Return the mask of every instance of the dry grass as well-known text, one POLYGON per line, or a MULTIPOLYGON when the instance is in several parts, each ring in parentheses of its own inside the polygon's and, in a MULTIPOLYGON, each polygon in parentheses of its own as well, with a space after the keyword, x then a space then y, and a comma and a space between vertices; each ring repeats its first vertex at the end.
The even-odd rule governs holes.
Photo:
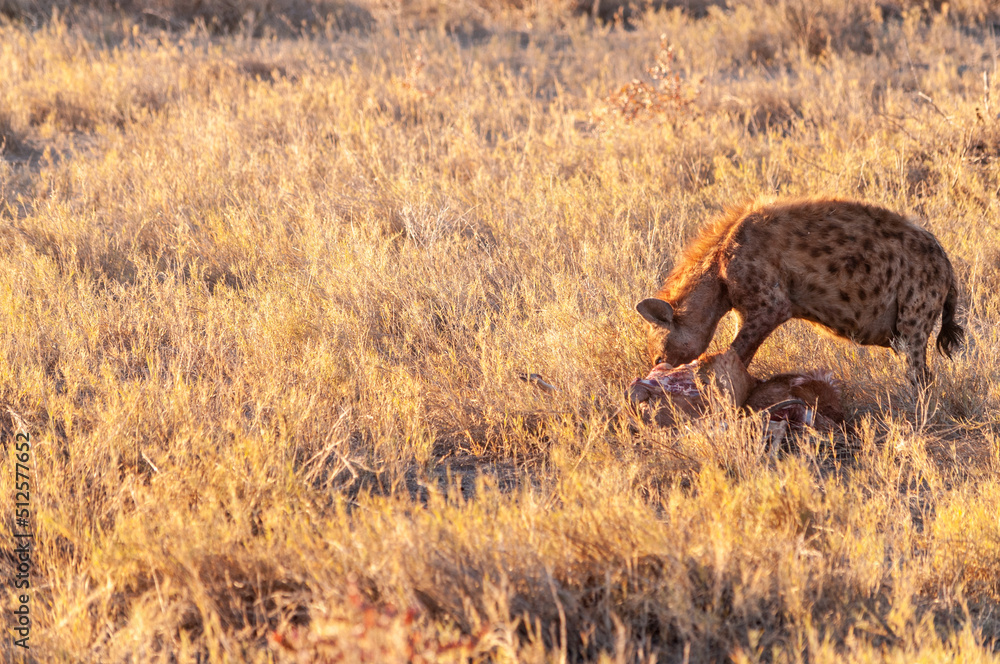
MULTIPOLYGON (((358 3, 373 22, 359 31, 322 19, 292 34, 239 21, 227 33, 190 17, 168 27, 124 11, 44 20, 26 10, 0 32, 0 308, 0 425, 5 447, 0 493, 13 496, 12 434, 26 429, 34 440, 32 506, 36 536, 31 662, 491 661, 990 662, 1000 660, 1000 424, 1000 290, 996 46, 988 30, 993 4, 955 1, 947 12, 907 2, 894 14, 873 3, 799 3, 790 1, 633 15, 630 32, 537 3, 358 3), (845 385, 850 427, 832 436, 803 435, 775 459, 758 442, 762 425, 726 411, 673 432, 626 432, 612 417, 630 380, 646 371, 636 301, 653 291, 688 237, 729 202, 766 193, 852 196, 920 215, 950 253, 959 278, 967 345, 951 363, 934 357, 935 383, 926 395, 911 394, 899 358, 787 324, 765 344, 750 370, 759 375, 829 366, 845 385), (655 88, 667 80, 682 101, 625 118, 612 95, 635 78, 655 88), (515 379, 518 372, 537 372, 562 389, 555 399, 515 379), (663 34, 672 50, 669 78, 650 78, 663 34)), ((11 561, 14 516, 3 511, 0 553, 11 561)), ((23 658, 7 637, 0 646, 6 661, 23 658)), ((734 323, 726 319, 716 345, 728 343, 734 323)), ((14 607, 8 585, 0 609, 14 607)))
POLYGON ((373 16, 366 8, 349 0, 0 0, 0 14, 16 20, 34 23, 44 22, 54 16, 73 22, 92 24, 123 18, 146 27, 178 31, 194 23, 211 32, 231 33, 236 30, 259 35, 264 31, 291 34, 324 26, 344 30, 365 30, 373 26, 373 16))

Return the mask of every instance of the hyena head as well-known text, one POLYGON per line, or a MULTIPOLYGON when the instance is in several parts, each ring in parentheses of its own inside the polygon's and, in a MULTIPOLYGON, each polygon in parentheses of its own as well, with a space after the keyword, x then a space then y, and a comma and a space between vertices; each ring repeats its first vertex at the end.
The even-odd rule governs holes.
POLYGON ((639 302, 636 306, 637 311, 649 324, 647 343, 649 358, 654 365, 664 362, 676 366, 690 362, 699 356, 707 346, 702 329, 695 329, 699 326, 686 325, 683 317, 674 315, 673 307, 666 301, 656 298, 648 298, 639 302))

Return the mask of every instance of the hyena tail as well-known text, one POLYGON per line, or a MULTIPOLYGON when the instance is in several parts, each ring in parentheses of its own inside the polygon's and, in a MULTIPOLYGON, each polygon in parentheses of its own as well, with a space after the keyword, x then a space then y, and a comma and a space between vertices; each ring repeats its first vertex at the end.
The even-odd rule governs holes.
POLYGON ((958 294, 956 285, 952 282, 944 303, 942 315, 942 325, 936 343, 938 350, 948 357, 952 358, 952 352, 961 346, 964 333, 963 328, 956 323, 955 316, 958 294))

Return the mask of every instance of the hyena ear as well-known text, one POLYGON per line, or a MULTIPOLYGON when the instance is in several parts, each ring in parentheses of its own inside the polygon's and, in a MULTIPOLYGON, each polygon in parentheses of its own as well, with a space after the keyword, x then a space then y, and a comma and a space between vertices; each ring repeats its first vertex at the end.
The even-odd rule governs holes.
POLYGON ((657 326, 667 328, 672 327, 673 323, 673 307, 667 302, 657 298, 648 298, 641 301, 636 305, 636 309, 641 316, 648 322, 657 326))

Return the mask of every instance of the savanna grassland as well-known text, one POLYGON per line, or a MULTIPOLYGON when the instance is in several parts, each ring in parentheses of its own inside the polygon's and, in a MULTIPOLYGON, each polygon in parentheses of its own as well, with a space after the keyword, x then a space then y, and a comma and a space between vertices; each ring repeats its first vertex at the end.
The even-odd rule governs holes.
MULTIPOLYGON (((1000 655, 1000 166, 999 6, 991 2, 732 0, 598 20, 555 2, 197 2, 49 3, 0 1, 0 403, 4 661, 55 662, 998 662, 1000 655), (933 386, 915 395, 895 354, 823 336, 799 321, 786 324, 765 343, 750 368, 755 375, 828 367, 842 381, 849 423, 837 434, 802 433, 776 456, 763 447, 760 422, 725 409, 673 431, 627 429, 616 416, 629 382, 649 370, 636 301, 653 293, 690 237, 728 205, 769 194, 859 198, 918 216, 949 253, 958 278, 966 345, 952 362, 932 354, 933 386), (14 436, 30 434, 32 562, 30 651, 13 646, 15 494, 14 436), (516 379, 518 372, 537 372, 561 390, 552 396, 516 379)), ((729 343, 736 321, 726 318, 713 347, 729 343)))

